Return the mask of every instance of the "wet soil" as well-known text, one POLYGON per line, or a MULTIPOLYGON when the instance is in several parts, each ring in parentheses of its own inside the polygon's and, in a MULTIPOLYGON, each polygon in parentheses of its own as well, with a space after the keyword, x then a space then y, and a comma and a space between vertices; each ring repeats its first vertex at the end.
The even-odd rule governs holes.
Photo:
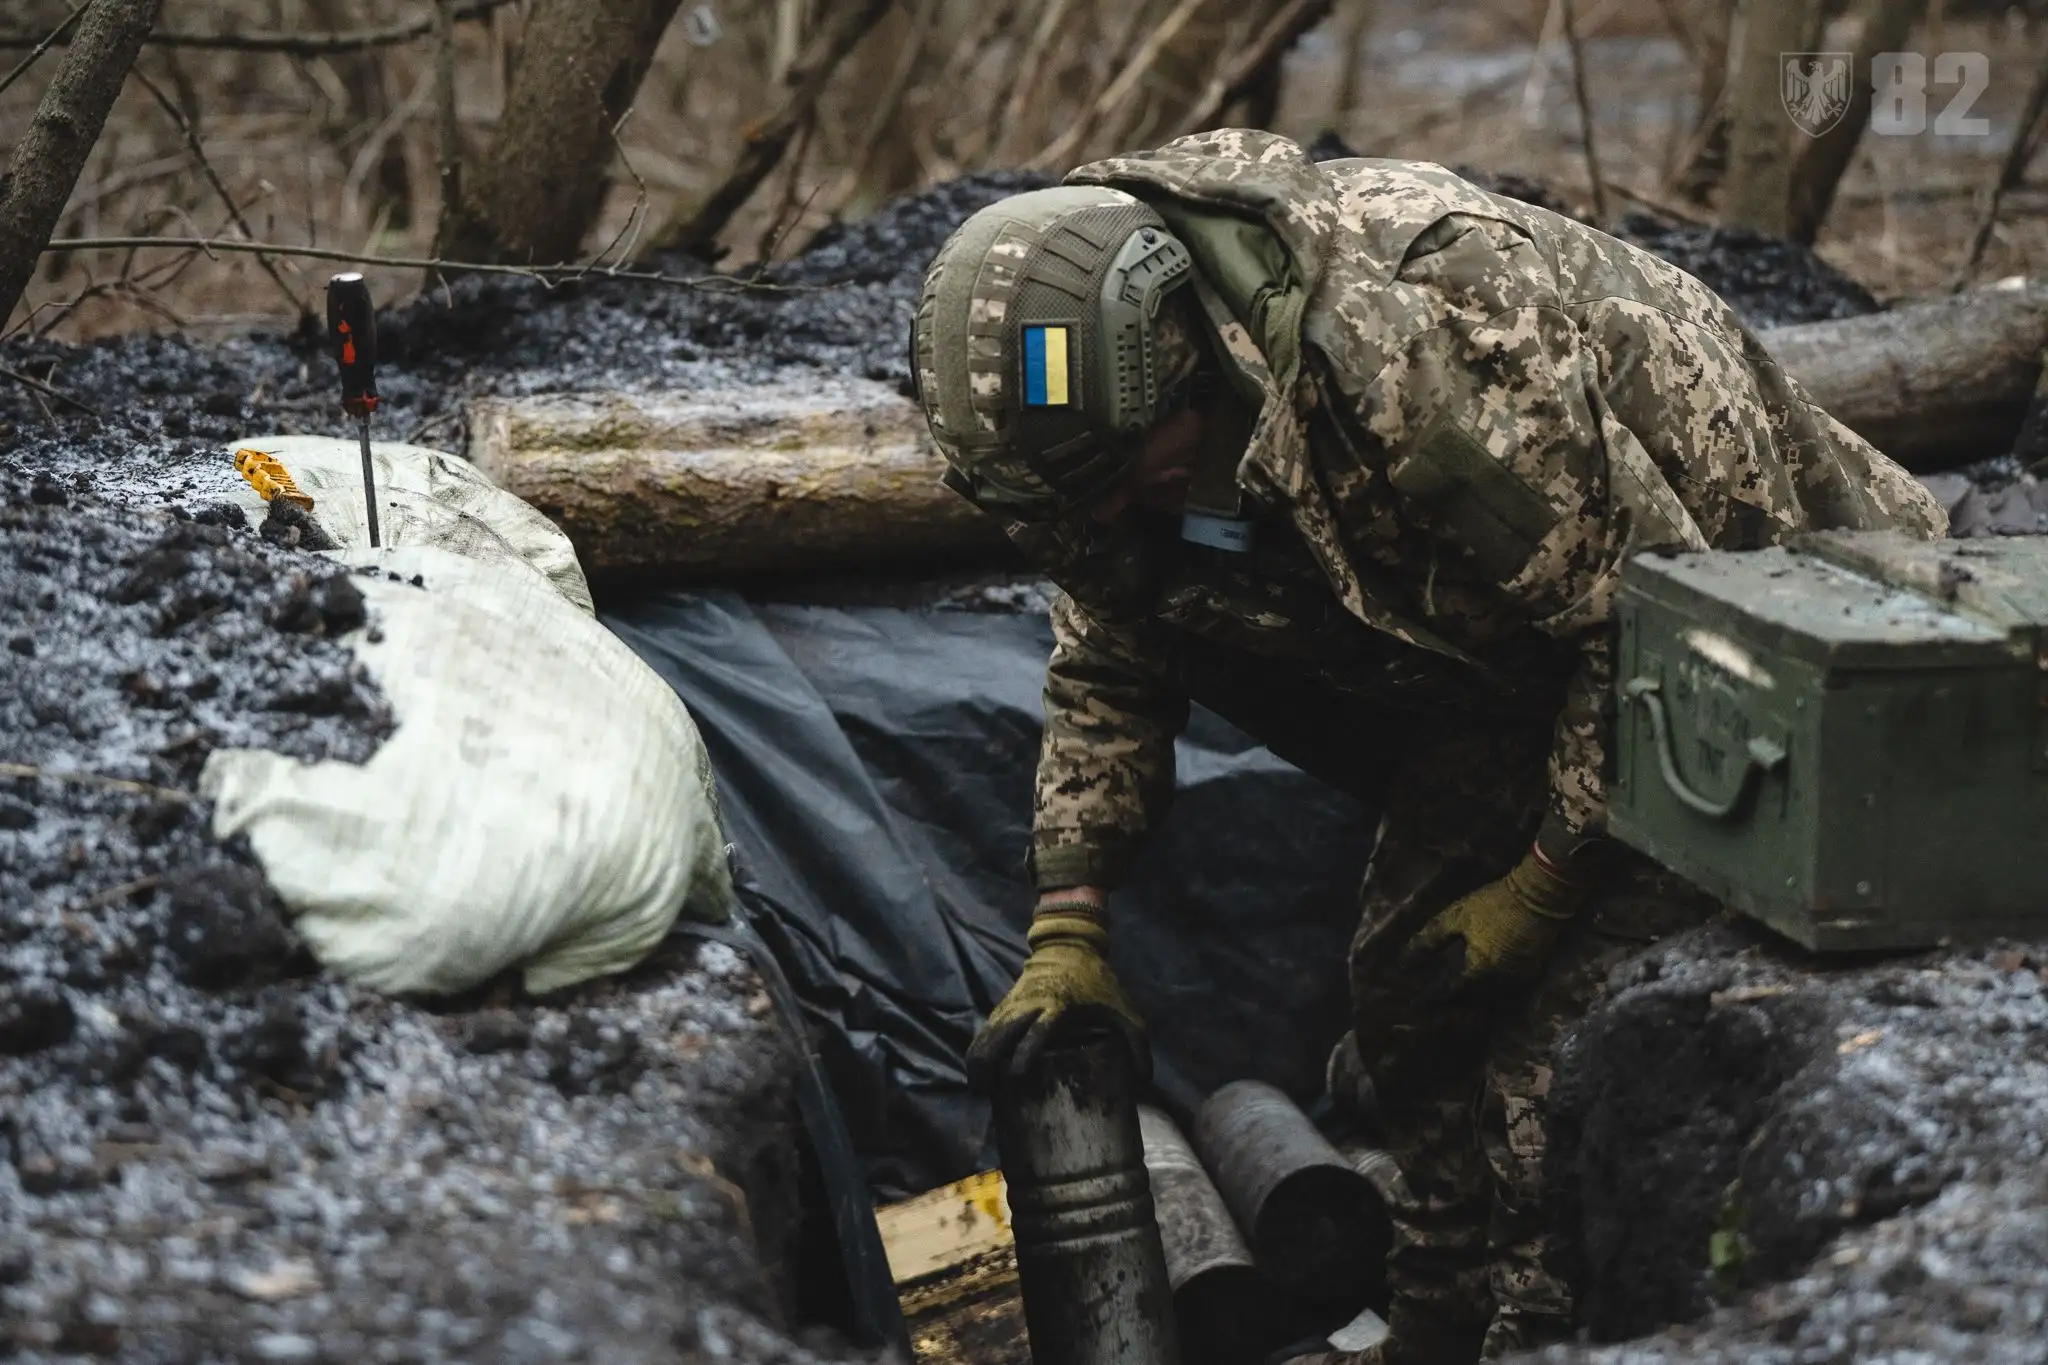
POLYGON ((320 976, 246 848, 213 841, 195 777, 213 747, 256 744, 307 759, 367 760, 394 722, 382 695, 335 637, 366 622, 363 596, 327 563, 275 546, 228 508, 169 513, 115 505, 51 476, 17 449, 0 481, 0 879, 0 1357, 28 1360, 813 1360, 788 1333, 798 1153, 788 1051, 754 975, 727 948, 673 943, 630 977, 536 1003, 508 987, 434 1010, 383 999, 320 976))
MULTIPOLYGON (((794 1220, 788 1059, 749 970, 722 949, 671 947, 630 977, 561 998, 528 1002, 508 992, 428 1011, 352 990, 314 974, 245 853, 205 836, 205 807, 188 795, 207 746, 253 738, 305 757, 363 758, 390 720, 333 637, 361 605, 284 528, 267 538, 215 507, 233 477, 216 447, 261 431, 344 432, 328 362, 311 338, 254 336, 204 348, 179 338, 119 337, 83 348, 17 341, 0 361, 68 392, 93 413, 0 380, 0 762, 66 767, 165 789, 0 778, 0 1353, 11 1343, 28 1359, 808 1359, 787 1321, 777 1251, 794 1220)), ((1954 1237, 1974 1274, 2030 1223, 1993 1216, 2018 1205, 2023 1070, 2011 1055, 2040 1003, 1986 959, 1945 958, 1957 978, 1934 999, 1887 1005, 1880 980, 1914 983, 1917 966, 1811 977, 1739 937, 1669 945, 1593 1020, 1563 1081, 1599 1327, 1634 1332, 1710 1306, 1700 1234, 1734 1218, 1731 1287, 1793 1273, 1844 1226, 1863 1259, 1826 1272, 1871 1285, 1837 1304, 1797 1279, 1764 1293, 1806 1295, 1795 1346, 1908 1307, 1945 1322, 1945 1280, 1891 1272, 1954 1237), (1947 1137, 1980 1156, 1917 1203, 1947 1137), (1878 1019, 1881 1041, 1844 1054, 1831 1032, 1878 1019), (1996 1099, 1958 1089, 1974 1067, 1996 1099)), ((720 293, 592 282, 546 290, 525 281, 472 280, 380 316, 386 359, 378 431, 461 450, 463 405, 472 393, 714 383, 790 363, 900 380, 908 311, 930 252, 975 207, 1036 182, 985 175, 918 196, 843 231, 769 278, 783 293, 720 293)), ((1865 307, 1867 297, 1782 245, 1661 234, 1759 323, 1865 307)), ((1773 1337, 1755 1296, 1707 1321, 1732 1358, 1773 1337)), ((2039 1312, 2041 1258, 2000 1251, 2013 1302, 2039 1312)), ((967 598, 1030 586, 969 579, 952 587, 967 598)), ((1629 1348, 1647 1359, 1677 1358, 1671 1334, 1629 1348)))
POLYGON ((1586 1325, 1595 1339, 1638 1338, 1616 1346, 1553 1348, 1544 1361, 1636 1365, 1654 1362, 2041 1361, 2048 1356, 2048 947, 2000 947, 1857 962, 1806 956, 1754 928, 1723 924, 1677 938, 1619 969, 1612 996, 1577 1029, 1558 1062, 1552 1171, 1584 1258, 1586 1325))

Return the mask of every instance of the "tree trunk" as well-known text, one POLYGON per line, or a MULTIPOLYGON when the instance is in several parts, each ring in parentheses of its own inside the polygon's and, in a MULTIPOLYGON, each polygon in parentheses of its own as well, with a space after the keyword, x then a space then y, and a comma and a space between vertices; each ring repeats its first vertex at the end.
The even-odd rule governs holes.
POLYGON ((33 273, 41 250, 49 240, 142 43, 156 21, 163 0, 93 0, 76 27, 64 59, 14 150, 0 182, 0 325, 8 319, 33 273))
POLYGON ((1739 65, 1728 88, 1728 161, 1720 213, 1722 223, 1751 227, 1780 237, 1788 233, 1791 197, 1792 138, 1796 129, 1786 110, 1780 88, 1784 79, 1780 55, 1808 50, 1808 35, 1819 15, 1815 0, 1748 0, 1743 9, 1744 36, 1739 65))
POLYGON ((1907 468, 1925 472, 2007 453, 2024 419, 2048 339, 2048 287, 1988 288, 1853 319, 1782 327, 1762 334, 1767 348, 1821 406, 1907 468))
POLYGON ((1862 29, 1851 58, 1850 102, 1839 123, 1818 137, 1804 142, 1795 156, 1787 236, 1796 241, 1811 245, 1829 213, 1839 181, 1848 167, 1870 116, 1875 91, 1869 75, 1876 55, 1901 49, 1926 6, 1928 0, 1868 0, 1862 29))
POLYGON ((873 380, 806 379, 681 394, 572 395, 480 400, 472 408, 472 457, 482 470, 564 528, 593 580, 667 579, 802 571, 888 562, 1000 555, 1006 542, 996 521, 938 483, 944 468, 915 404, 873 380))
POLYGON ((439 254, 456 259, 538 264, 572 262, 602 210, 615 150, 613 129, 632 103, 679 0, 538 0, 522 36, 503 115, 491 148, 472 174, 465 172, 460 206, 444 206, 439 254))

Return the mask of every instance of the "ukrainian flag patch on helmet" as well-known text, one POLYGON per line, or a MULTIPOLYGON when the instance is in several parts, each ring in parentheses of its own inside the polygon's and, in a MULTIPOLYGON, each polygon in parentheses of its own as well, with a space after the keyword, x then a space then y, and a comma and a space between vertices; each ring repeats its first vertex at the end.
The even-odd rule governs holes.
POLYGON ((1025 400, 1026 406, 1064 406, 1070 404, 1068 328, 1064 326, 1028 326, 1023 329, 1025 400))

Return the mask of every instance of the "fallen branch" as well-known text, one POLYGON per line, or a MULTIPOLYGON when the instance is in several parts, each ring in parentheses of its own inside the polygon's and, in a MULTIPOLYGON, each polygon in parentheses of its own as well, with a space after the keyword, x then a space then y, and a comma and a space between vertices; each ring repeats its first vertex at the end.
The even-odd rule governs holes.
POLYGON ((1326 17, 1335 0, 1288 0, 1253 41, 1249 48, 1214 79, 1198 103, 1184 116, 1174 135, 1178 136, 1208 129, 1232 103, 1248 94, 1264 75, 1268 66, 1281 60, 1299 37, 1326 17))
POLYGON ((463 261, 432 257, 393 257, 364 252, 246 240, 185 237, 116 236, 50 240, 42 252, 163 248, 283 256, 412 270, 505 275, 531 279, 547 286, 587 279, 623 281, 722 292, 814 293, 844 287, 840 282, 806 285, 755 282, 728 275, 677 276, 659 272, 580 264, 524 266, 463 261))
MULTIPOLYGON (((146 40, 147 45, 160 47, 284 54, 310 58, 362 51, 368 49, 399 45, 429 34, 437 21, 431 13, 419 19, 378 28, 325 33, 297 34, 270 32, 224 33, 198 33, 172 30, 152 33, 146 40)), ((515 0, 470 0, 456 9, 453 18, 463 21, 481 19, 515 0)), ((0 34, 0 51, 37 47, 40 41, 25 34, 0 34)), ((63 42, 62 38, 46 38, 40 43, 63 42)))
POLYGON ((1684 207, 1663 196, 1633 189, 1617 181, 1607 187, 1616 196, 1644 206, 1661 215, 1694 227, 1711 227, 1715 225, 1711 217, 1697 210, 1684 207))
POLYGON ((45 382, 6 367, 0 367, 0 376, 14 381, 30 389, 62 402, 96 418, 104 418, 99 410, 84 401, 45 382))
POLYGON ((657 250, 679 249, 703 256, 733 216, 777 166, 800 127, 807 122, 821 94, 842 61, 887 12, 893 0, 841 0, 806 43, 787 73, 788 95, 767 119, 745 131, 743 146, 723 181, 684 215, 672 220, 652 242, 657 250))

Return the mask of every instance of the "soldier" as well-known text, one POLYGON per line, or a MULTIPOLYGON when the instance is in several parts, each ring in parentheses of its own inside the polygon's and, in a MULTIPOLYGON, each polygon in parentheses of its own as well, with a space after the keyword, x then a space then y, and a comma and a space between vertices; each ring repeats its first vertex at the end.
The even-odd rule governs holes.
POLYGON ((1276 135, 1226 130, 1081 168, 1063 186, 1012 197, 968 219, 930 266, 911 335, 913 380, 954 489, 995 515, 1058 585, 1030 863, 1039 893, 1023 973, 975 1041, 968 1061, 979 1078, 1027 1065, 1055 1029, 1089 1023, 1120 1028, 1144 1061, 1142 1026, 1106 964, 1107 898, 1168 807, 1175 737, 1197 699, 1301 767, 1383 809, 1350 960, 1355 1025, 1330 1058, 1332 1096, 1374 1118, 1406 1176, 1388 1268, 1391 1335, 1371 1361, 1460 1363, 1566 1334, 1573 1305, 1543 1207, 1543 1113, 1553 1048, 1621 955, 1714 909, 1640 858, 1604 846, 1604 765, 1612 722, 1609 623, 1620 565, 1635 553, 1763 546, 1805 529, 1892 527, 1934 538, 1945 516, 1918 482, 1811 403, 1716 295, 1677 268, 1570 219, 1487 193, 1431 164, 1355 159, 1317 165, 1276 135))

